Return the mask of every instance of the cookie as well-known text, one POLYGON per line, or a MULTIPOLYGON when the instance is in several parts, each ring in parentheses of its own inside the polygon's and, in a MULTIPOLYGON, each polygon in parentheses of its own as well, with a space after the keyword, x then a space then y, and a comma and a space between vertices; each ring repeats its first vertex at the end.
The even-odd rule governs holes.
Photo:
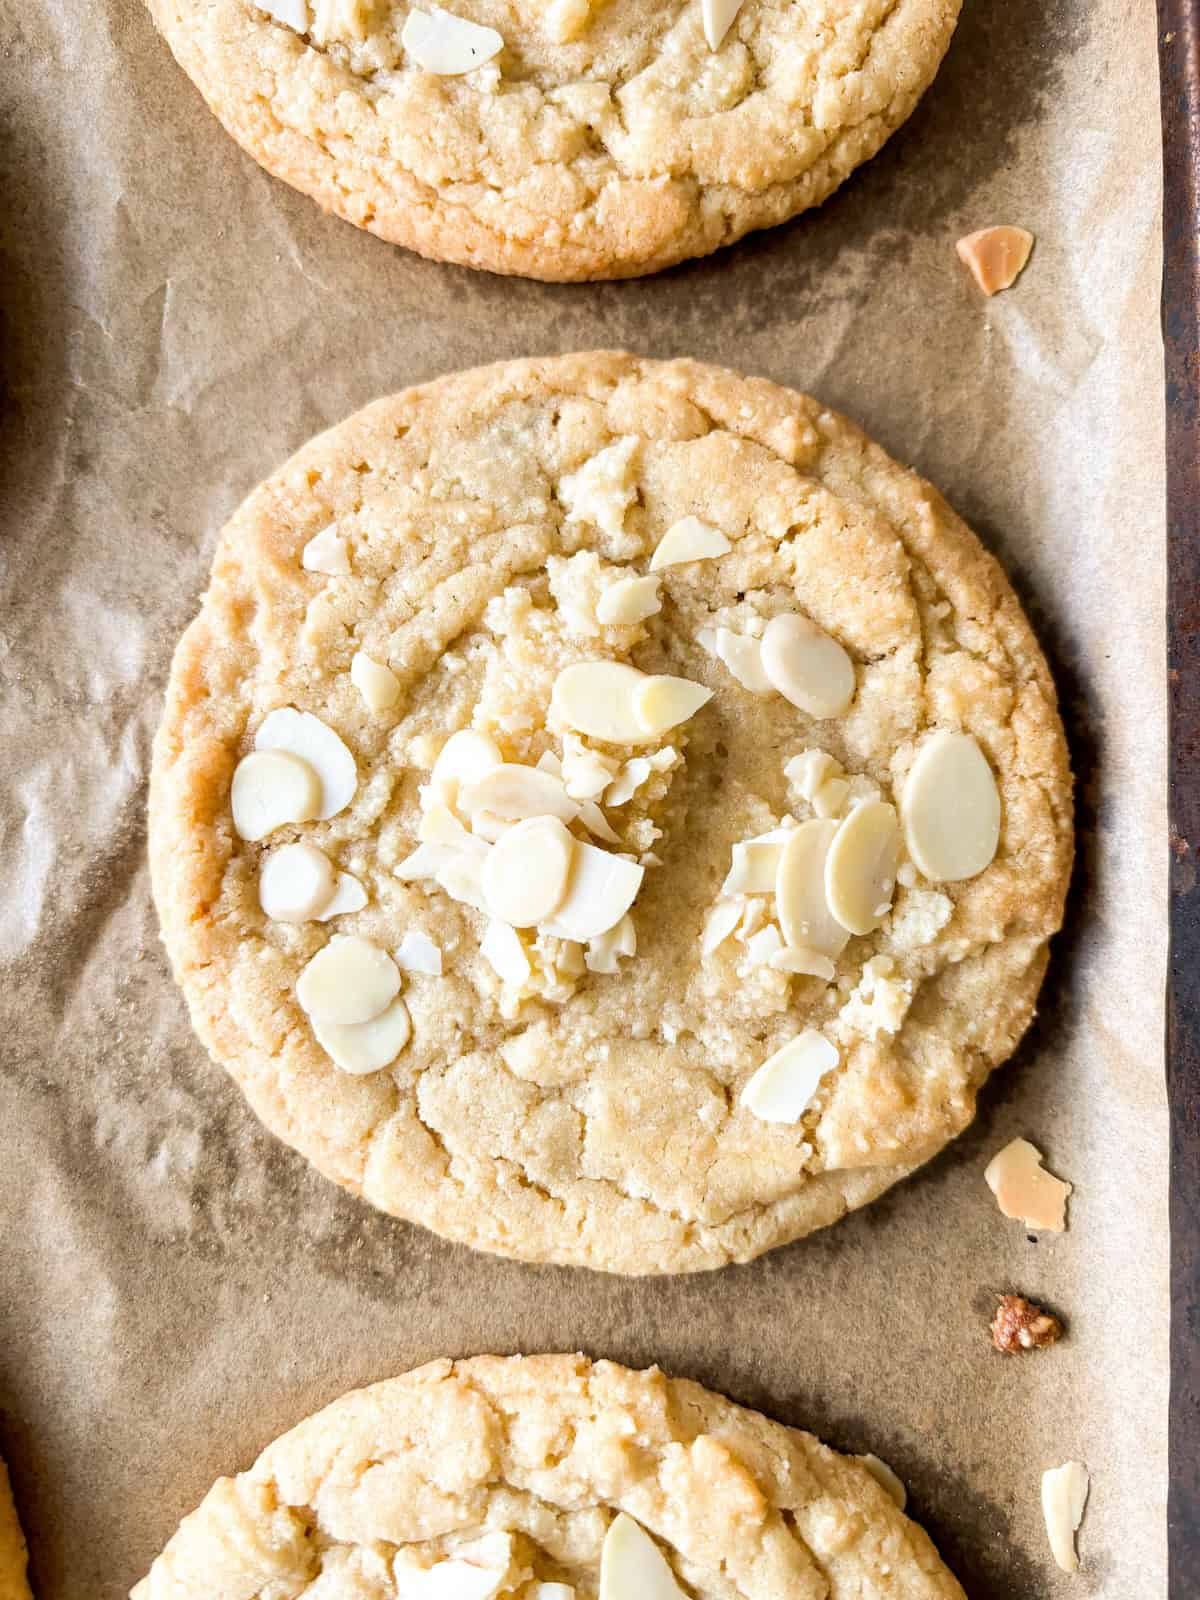
POLYGON ((1071 783, 1047 664, 999 567, 930 487, 813 399, 709 366, 590 354, 466 371, 378 402, 312 442, 244 502, 219 539, 209 591, 175 655, 151 771, 150 858, 163 935, 199 1035, 269 1127, 332 1179, 386 1211, 498 1254, 636 1273, 690 1271, 748 1258, 835 1220, 929 1159, 972 1120, 977 1089, 1030 1023, 1072 859, 1071 783))
POLYGON ((178 60, 228 131, 265 168, 359 227, 433 258, 548 280, 604 279, 650 273, 791 217, 823 200, 906 119, 937 70, 954 28, 961 0, 875 0, 849 7, 840 0, 631 0, 456 0, 450 10, 366 0, 148 0, 153 16, 178 60))
POLYGON ((27 1579, 27 1549, 14 1506, 8 1473, 4 1461, 0 1457, 0 1600, 31 1600, 27 1579))
POLYGON ((922 1530, 904 1516, 883 1479, 903 1498, 898 1480, 874 1458, 842 1457, 805 1432, 782 1426, 691 1383, 574 1355, 438 1361, 341 1398, 270 1445, 246 1473, 219 1480, 132 1593, 132 1600, 191 1600, 195 1596, 393 1597, 397 1600, 651 1600, 715 1600, 735 1593, 745 1600, 962 1600, 963 1593, 922 1530))

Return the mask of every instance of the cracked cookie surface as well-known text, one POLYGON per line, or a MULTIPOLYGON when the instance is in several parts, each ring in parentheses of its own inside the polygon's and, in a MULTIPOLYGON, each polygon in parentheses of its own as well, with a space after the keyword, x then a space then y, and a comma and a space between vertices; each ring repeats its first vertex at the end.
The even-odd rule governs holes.
POLYGON ((430 257, 552 281, 633 276, 703 254, 820 203, 906 119, 937 70, 956 22, 960 0, 745 0, 717 50, 706 43, 700 0, 457 0, 451 11, 499 32, 504 47, 489 61, 464 75, 440 76, 419 67, 400 41, 413 6, 368 0, 292 0, 299 32, 245 0, 149 0, 151 12, 179 62, 227 129, 260 164, 345 219, 430 257))
MULTIPOLYGON (((861 1461, 836 1454, 807 1433, 775 1423, 692 1383, 572 1355, 440 1361, 345 1396, 271 1444, 248 1471, 217 1483, 133 1592, 133 1600, 184 1600, 200 1594, 249 1600, 402 1600, 420 1595, 539 1600, 539 1584, 565 1584, 573 1600, 595 1600, 606 1533, 621 1512, 654 1539, 681 1596, 717 1600, 960 1600, 963 1593, 920 1528, 911 1522, 861 1461)), ((634 1595, 670 1591, 636 1584, 614 1591, 634 1595)))
MULTIPOLYGON (((151 774, 150 856, 163 936, 198 1032, 269 1127, 336 1182, 394 1214, 498 1254, 636 1273, 698 1270, 748 1258, 838 1219, 926 1161, 972 1120, 977 1089, 1027 1028, 1063 904, 1072 851, 1071 790, 1064 740, 1047 667, 1003 573, 937 493, 815 400, 717 368, 603 353, 478 368, 379 401, 312 442, 246 500, 222 534, 203 607, 177 648, 151 774), (994 774, 1001 818, 994 860, 966 881, 929 883, 904 860, 875 927, 798 970, 779 970, 781 938, 769 892, 722 899, 738 842, 797 827, 828 793, 846 816, 898 802, 917 753, 948 728, 973 737, 994 774), (621 948, 508 928, 500 955, 468 885, 404 873, 429 825, 436 756, 464 728, 493 740, 507 772, 553 790, 553 769, 588 776, 615 842, 602 842, 567 808, 574 846, 641 876, 621 948), (237 836, 229 803, 233 774, 280 707, 319 717, 353 755, 354 795, 336 816, 285 825, 257 844, 237 836), (397 956, 412 1031, 382 1070, 338 1069, 296 995, 301 975, 337 934, 397 956), (596 658, 702 685, 712 696, 679 725, 635 751, 561 729, 552 702, 565 669, 596 658), (751 693, 706 645, 719 627, 752 641, 767 619, 798 611, 835 640, 854 665, 854 697, 844 712, 818 721, 776 693, 751 693), (282 843, 310 845, 361 886, 364 904, 327 922, 275 920, 262 910, 260 870, 282 843), (833 1060, 792 1120, 763 1120, 742 1097, 771 1053, 816 1029, 833 1060), (722 533, 728 551, 656 570, 658 609, 635 622, 602 623, 617 584, 640 598, 663 533, 691 517, 722 533), (372 710, 351 667, 360 653, 388 669, 397 697, 372 710), (328 574, 305 567, 312 541, 338 550, 328 574), (733 904, 733 923, 714 945, 711 925, 733 904)), ((439 826, 466 832, 443 806, 439 826)))

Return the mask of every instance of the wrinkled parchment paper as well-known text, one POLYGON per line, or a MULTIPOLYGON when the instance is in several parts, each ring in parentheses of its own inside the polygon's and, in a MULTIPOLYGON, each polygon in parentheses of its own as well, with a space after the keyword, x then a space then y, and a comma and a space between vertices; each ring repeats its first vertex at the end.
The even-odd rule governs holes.
POLYGON ((1152 7, 1138 0, 970 0, 942 75, 907 128, 819 214, 653 281, 555 289, 427 264, 329 219, 239 154, 175 66, 137 0, 0 0, 0 585, 0 1446, 11 1458, 41 1600, 118 1600, 218 1473, 247 1464, 267 1440, 339 1393, 440 1354, 579 1348, 692 1376, 845 1448, 888 1458, 972 1599, 1165 1596, 1166 1156, 1160 1010, 1165 944, 1158 132, 1152 7), (1079 778, 1080 865, 1036 1027, 1016 1059, 988 1088, 976 1127, 913 1181, 827 1233, 719 1276, 636 1282, 489 1260, 375 1213, 334 1189, 268 1136, 192 1038, 157 939, 145 861, 144 782, 171 649, 202 591, 216 531, 243 495, 309 436, 380 393, 480 360, 606 345, 719 360, 820 394, 937 482, 1005 561, 1057 669, 1079 778), (1031 1136, 1076 1186, 1069 1233, 1036 1241, 999 1216, 981 1178, 986 1159, 1015 1134, 1031 1136), (1074 1455, 1094 1473, 1077 1579, 1052 1568, 1037 1504, 1041 1469, 1074 1455), (999 219, 1037 232, 1033 262, 1014 292, 984 302, 952 254, 958 234, 999 219), (984 1334, 995 1290, 1041 1296, 1069 1319, 1070 1340, 1047 1354, 1000 1359, 984 1334))

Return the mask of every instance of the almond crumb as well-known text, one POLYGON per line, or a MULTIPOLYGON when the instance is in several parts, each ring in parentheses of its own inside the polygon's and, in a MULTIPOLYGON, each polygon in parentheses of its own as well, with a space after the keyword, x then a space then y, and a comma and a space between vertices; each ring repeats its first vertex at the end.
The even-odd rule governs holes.
POLYGON ((1044 1348, 1058 1341, 1062 1337, 1063 1327, 1058 1318, 1022 1296, 1013 1294, 999 1295, 997 1309, 989 1328, 995 1349, 1003 1353, 1018 1353, 1036 1348, 1044 1348))
POLYGON ((971 272, 979 288, 989 297, 1012 286, 1026 265, 1034 242, 1034 235, 1021 227, 999 225, 978 230, 958 240, 955 247, 958 255, 971 272))

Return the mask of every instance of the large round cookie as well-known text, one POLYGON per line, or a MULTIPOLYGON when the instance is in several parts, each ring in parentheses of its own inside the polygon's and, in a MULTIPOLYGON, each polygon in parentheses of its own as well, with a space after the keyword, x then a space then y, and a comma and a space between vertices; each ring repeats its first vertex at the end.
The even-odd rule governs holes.
POLYGON ((691 1383, 573 1355, 440 1361, 341 1398, 270 1445, 246 1473, 219 1480, 134 1590, 132 1600, 192 1600, 195 1596, 330 1600, 595 1600, 810 1600, 962 1600, 963 1593, 920 1528, 907 1519, 867 1465, 691 1383))
MULTIPOLYGON (((270 10, 243 0, 148 0, 157 25, 221 122, 261 165, 360 227, 434 258, 548 280, 637 276, 707 252, 821 202, 907 118, 942 60, 961 0, 744 0, 716 50, 706 40, 707 0, 458 0, 446 12, 382 0, 270 0, 270 10)), ((712 0, 707 27, 715 39, 733 0, 712 0)))
POLYGON ((334 1180, 387 1211, 499 1254, 635 1273, 695 1270, 747 1258, 838 1219, 928 1159, 972 1119, 977 1089, 1029 1025, 1073 855, 1069 768, 1048 668, 1001 570, 932 489, 811 398, 709 366, 590 354, 467 371, 380 401, 313 441, 245 501, 222 535, 203 607, 177 648, 153 762, 149 851, 164 937, 198 1032, 268 1125, 334 1180), (318 809, 337 814, 239 838, 230 796, 239 786, 242 834, 318 809))

